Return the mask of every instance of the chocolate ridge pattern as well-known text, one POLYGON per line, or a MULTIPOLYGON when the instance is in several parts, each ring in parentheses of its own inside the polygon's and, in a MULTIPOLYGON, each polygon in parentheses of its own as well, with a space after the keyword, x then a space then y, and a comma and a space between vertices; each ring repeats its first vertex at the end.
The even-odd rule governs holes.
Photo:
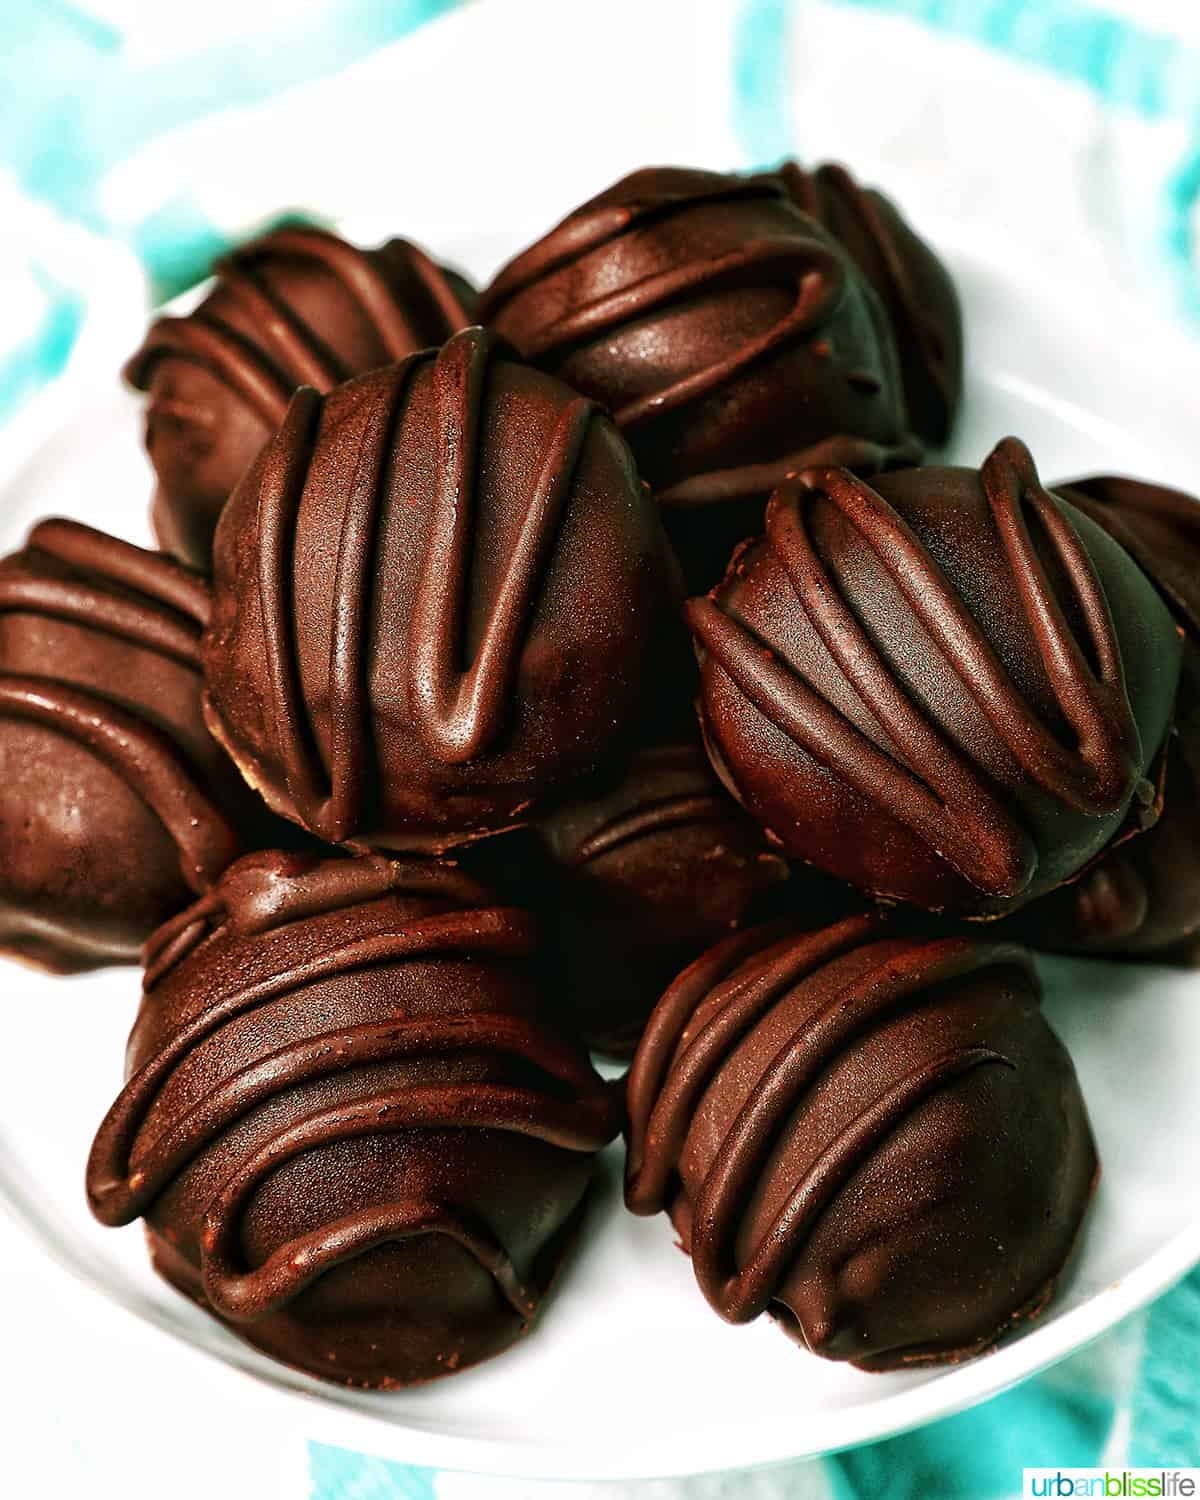
MULTIPOLYGON (((719 258, 672 267, 571 310, 530 343, 525 355, 533 361, 585 339, 594 339, 635 318, 642 318, 686 296, 757 283, 764 277, 787 275, 796 281, 796 301, 788 315, 731 354, 663 388, 613 409, 613 418, 621 429, 634 428, 657 416, 708 395, 728 383, 750 365, 799 341, 827 319, 842 292, 845 272, 833 247, 781 237, 750 241, 719 258)), ((846 379, 877 390, 876 377, 863 373, 846 379)))
MULTIPOLYGON (((557 856, 576 868, 608 855, 629 842, 682 827, 727 817, 732 807, 722 792, 702 790, 713 779, 706 756, 699 743, 671 743, 639 749, 627 769, 627 775, 650 779, 667 775, 687 776, 699 784, 701 789, 637 798, 631 806, 596 825, 576 844, 552 836, 557 856)), ((552 814, 546 822, 552 830, 556 820, 552 814)))
MULTIPOLYGON (((103 633, 161 655, 198 674, 200 632, 209 621, 210 601, 204 581, 174 560, 70 520, 49 519, 32 528, 24 549, 0 567, 0 613, 38 614, 103 633), (71 569, 74 576, 61 577, 37 569, 38 553, 71 569)), ((179 851, 181 874, 192 891, 201 892, 241 851, 241 841, 169 734, 96 691, 46 676, 0 672, 0 716, 38 725, 77 743, 116 774, 154 813, 179 851)))
POLYGON ((809 173, 795 161, 787 161, 777 170, 792 199, 802 211, 823 222, 818 186, 827 185, 851 208, 864 227, 879 257, 891 290, 911 332, 915 335, 922 355, 922 367, 946 411, 952 411, 959 395, 946 360, 939 329, 928 313, 918 293, 910 263, 901 253, 895 234, 878 207, 878 195, 864 188, 851 173, 838 163, 825 163, 809 173))
POLYGON ((572 865, 581 866, 600 858, 631 841, 672 829, 721 817, 725 810, 720 799, 714 794, 699 793, 690 795, 668 796, 639 804, 630 811, 614 816, 586 837, 570 855, 572 865))
POLYGON ((767 509, 767 540, 791 579, 797 607, 804 610, 838 667, 896 746, 896 755, 886 753, 808 686, 801 674, 709 597, 688 602, 686 616, 699 643, 763 715, 805 752, 918 835, 977 888, 995 896, 1016 896, 1030 881, 1038 858, 1032 841, 979 768, 910 701, 844 600, 813 546, 805 522, 805 509, 818 495, 828 499, 874 551, 1008 752, 1037 786, 1078 812, 1097 816, 1119 810, 1132 791, 1153 799, 1153 787, 1136 773, 1139 739, 1128 701, 1121 653, 1104 593, 1090 559, 1065 515, 1039 481, 1032 457, 1016 438, 1000 442, 981 469, 984 489, 1018 597, 1057 702, 1078 743, 1064 745, 1039 721, 941 570, 899 514, 871 486, 841 469, 808 470, 780 488, 767 509), (1030 507, 1073 589, 1099 671, 1094 673, 1050 585, 1022 512, 1030 507))
POLYGON ((1125 476, 1096 475, 1055 484, 1055 492, 1085 513, 1125 547, 1164 596, 1173 613, 1195 639, 1200 640, 1200 581, 1195 560, 1200 556, 1200 500, 1184 491, 1125 476), (1173 533, 1170 543, 1162 533, 1173 533))
POLYGON ((97 630, 160 653, 199 671, 199 635, 209 622, 212 602, 204 580, 163 553, 147 550, 74 521, 55 518, 40 522, 30 531, 24 549, 0 568, 0 612, 41 614, 97 630), (63 578, 39 571, 30 553, 40 553, 72 569, 76 576, 63 578), (133 601, 108 585, 137 594, 133 601))
MULTIPOLYGON (((205 1211, 200 1275, 213 1308, 232 1321, 250 1321, 282 1308, 323 1272, 386 1243, 425 1233, 447 1234, 473 1254, 523 1320, 535 1310, 541 1291, 522 1282, 500 1244, 485 1228, 445 1205, 413 1200, 361 1211, 287 1242, 254 1271, 239 1267, 236 1250, 241 1212, 259 1184, 288 1159, 333 1142, 418 1128, 489 1129, 523 1134, 573 1151, 594 1152, 611 1140, 615 1126, 610 1098, 583 1058, 532 1022, 499 1013, 433 1018, 389 1018, 297 1040, 248 1065, 210 1092, 158 1140, 136 1172, 129 1166, 139 1130, 169 1077, 196 1046, 235 1018, 314 980, 380 963, 458 952, 525 957, 534 947, 532 924, 526 915, 508 907, 455 910, 405 921, 402 929, 353 940, 223 995, 180 1031, 130 1079, 98 1131, 88 1165, 88 1197, 94 1214, 107 1225, 125 1224, 146 1211, 175 1175, 247 1112, 292 1087, 354 1068, 438 1052, 484 1051, 531 1066, 545 1082, 515 1086, 479 1083, 385 1089, 330 1109, 318 1109, 278 1131, 226 1182, 205 1211)), ((418 865, 376 859, 364 885, 329 892, 333 906, 367 898, 372 889, 427 897, 445 882, 418 865)), ((172 924, 175 935, 219 923, 223 893, 217 891, 172 924)), ((226 917, 262 898, 252 873, 226 917)), ((294 911, 310 913, 311 889, 297 907, 285 900, 269 921, 278 926, 294 911)), ((169 941, 161 945, 176 963, 191 950, 169 941)))
POLYGON ((36 724, 81 746, 120 778, 156 816, 178 850, 181 875, 188 886, 197 893, 205 889, 242 851, 241 839, 201 785, 170 736, 101 695, 51 679, 0 673, 0 717, 36 724))
POLYGON ((489 749, 502 730, 507 698, 534 610, 535 590, 545 570, 597 408, 581 397, 567 404, 559 417, 528 502, 524 522, 471 663, 460 670, 465 591, 472 549, 481 411, 491 363, 507 347, 482 328, 467 328, 437 350, 421 352, 390 371, 387 398, 374 406, 360 446, 341 535, 333 600, 330 679, 331 771, 323 765, 301 691, 293 622, 291 553, 297 516, 317 436, 324 399, 313 390, 298 390, 264 462, 258 504, 258 585, 262 603, 267 667, 288 794, 305 824, 335 843, 350 839, 362 816, 371 748, 370 707, 366 697, 365 651, 371 612, 373 558, 397 425, 413 378, 422 365, 432 363, 436 431, 442 458, 430 520, 430 533, 415 597, 406 690, 417 729, 430 754, 447 764, 464 763, 489 749))
POLYGON ((846 434, 840 434, 804 448, 797 449, 776 460, 707 471, 655 492, 658 503, 670 509, 685 509, 740 500, 772 492, 798 471, 825 466, 845 467, 856 472, 872 473, 917 465, 924 451, 916 438, 906 437, 889 444, 846 434))
MULTIPOLYGON (((598 338, 632 320, 644 318, 684 298, 785 277, 796 282, 796 301, 786 317, 725 357, 659 390, 625 403, 611 412, 618 427, 628 432, 683 406, 710 396, 755 364, 815 335, 832 317, 845 292, 846 276, 842 253, 799 220, 795 235, 756 239, 711 260, 678 265, 573 308, 521 348, 523 356, 535 362, 577 343, 598 338)), ((698 203, 753 198, 787 198, 782 186, 751 178, 733 183, 719 177, 712 183, 647 204, 586 206, 503 269, 482 295, 480 317, 491 322, 506 302, 529 285, 635 227, 686 211, 698 203)), ((707 505, 767 492, 798 467, 819 462, 838 462, 867 469, 918 461, 922 448, 908 435, 889 445, 841 434, 768 462, 736 466, 695 475, 655 493, 661 505, 676 507, 707 505)), ((844 379, 859 390, 878 391, 880 382, 871 372, 846 370, 844 379)), ((817 357, 833 357, 827 343, 812 344, 817 357)))
POLYGON ((760 198, 781 199, 786 195, 781 187, 765 179, 733 178, 717 174, 694 174, 686 192, 664 194, 658 189, 647 201, 588 203, 571 212, 554 230, 506 264, 480 296, 480 316, 489 323, 504 303, 543 277, 615 239, 632 228, 668 218, 697 204, 760 198))
MULTIPOLYGON (((937 1092, 980 1066, 1015 1066, 1010 1059, 988 1047, 961 1047, 928 1058, 868 1104, 832 1142, 791 1194, 740 1270, 733 1269, 738 1213, 780 1133, 814 1083, 849 1042, 935 986, 993 966, 1031 967, 1028 954, 1017 945, 951 938, 926 943, 907 954, 889 951, 879 964, 847 986, 835 986, 774 1057, 730 1127, 692 1204, 691 1252, 698 1282, 708 1302, 729 1322, 750 1322, 764 1311, 829 1204, 872 1150, 937 1092)), ((633 1212, 647 1216, 665 1208, 693 1112, 716 1073, 755 1025, 797 985, 837 958, 884 933, 886 918, 867 912, 815 933, 775 938, 778 928, 743 933, 716 947, 680 976, 653 1016, 628 1079, 630 1125, 625 1201, 633 1212), (699 1004, 714 996, 714 1012, 684 1044, 686 1029, 699 1004)))
POLYGON ((445 274, 415 244, 395 239, 376 251, 367 251, 313 227, 292 226, 278 229, 227 254, 212 267, 223 292, 241 306, 257 335, 257 341, 236 330, 202 304, 189 316, 160 318, 153 324, 140 350, 125 364, 124 377, 137 388, 148 389, 153 363, 167 353, 189 358, 207 367, 273 426, 281 421, 294 388, 302 384, 328 390, 354 373, 321 342, 279 295, 253 274, 257 263, 275 256, 306 259, 319 265, 344 286, 372 325, 391 359, 399 360, 423 342, 374 257, 403 258, 439 309, 464 325, 470 318, 445 274))
POLYGON ((227 923, 234 932, 250 935, 263 935, 289 923, 399 893, 427 895, 481 908, 489 904, 485 889, 450 863, 364 854, 352 860, 327 859, 314 864, 309 856, 282 857, 275 850, 242 858, 207 896, 163 924, 145 944, 143 989, 147 992, 219 925, 227 923))

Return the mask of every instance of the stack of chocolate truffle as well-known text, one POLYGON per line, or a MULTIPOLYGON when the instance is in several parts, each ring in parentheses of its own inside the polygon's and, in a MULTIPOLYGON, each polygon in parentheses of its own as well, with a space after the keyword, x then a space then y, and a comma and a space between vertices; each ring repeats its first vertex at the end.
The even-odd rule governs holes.
POLYGON ((156 1270, 250 1343, 290 1365, 351 1386, 396 1387, 455 1372, 503 1350, 528 1328, 580 1231, 597 1152, 625 1132, 629 1210, 669 1215, 711 1307, 732 1322, 769 1314, 810 1351, 873 1370, 979 1354, 1044 1307, 1077 1241, 1099 1168, 1072 1061, 1045 1021, 1027 942, 1121 956, 1187 958, 1200 930, 1200 507, 1186 495, 1103 477, 1046 489, 1023 443, 1004 437, 979 469, 919 465, 950 437, 963 393, 963 326, 949 273, 888 200, 833 165, 751 176, 668 168, 638 171, 592 199, 498 272, 482 294, 406 240, 365 251, 306 226, 281 228, 227 257, 193 313, 158 319, 125 373, 145 394, 157 553, 68 521, 44 521, 0 571, 0 942, 9 955, 61 972, 143 958, 143 987, 122 1090, 98 1132, 86 1175, 91 1208, 108 1225, 142 1218, 156 1270), (604 1084, 587 1048, 634 1060, 623 1085, 604 1084))

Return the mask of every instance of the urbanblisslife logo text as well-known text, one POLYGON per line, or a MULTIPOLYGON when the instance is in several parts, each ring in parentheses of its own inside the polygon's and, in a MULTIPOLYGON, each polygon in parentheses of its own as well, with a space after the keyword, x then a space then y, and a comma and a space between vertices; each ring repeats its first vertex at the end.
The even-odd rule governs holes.
POLYGON ((1040 1500, 1078 1500, 1082 1497, 1102 1497, 1106 1500, 1191 1500, 1200 1500, 1200 1469, 1120 1469, 1077 1468, 1073 1469, 1024 1469, 1023 1497, 1036 1497, 1040 1500))

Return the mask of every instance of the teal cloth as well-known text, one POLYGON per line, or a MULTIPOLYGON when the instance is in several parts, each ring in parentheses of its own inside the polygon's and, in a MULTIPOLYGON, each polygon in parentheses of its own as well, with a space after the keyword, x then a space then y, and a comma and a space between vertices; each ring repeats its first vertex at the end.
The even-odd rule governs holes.
MULTIPOLYGON (((1178 120, 1185 124, 1191 142, 1161 186, 1157 226, 1162 268, 1175 285, 1178 303, 1188 317, 1200 324, 1200 275, 1197 270, 1195 218, 1200 197, 1200 52, 1183 48, 1176 37, 1137 25, 1085 0, 833 0, 849 10, 908 18, 915 24, 971 42, 1047 76, 1085 88, 1104 106, 1124 109, 1147 121, 1178 120)), ((764 162, 793 153, 795 146, 786 129, 787 111, 781 107, 787 85, 785 36, 791 12, 804 0, 743 0, 736 30, 735 126, 749 158, 764 162)))
MULTIPOLYGON (((457 0, 332 0, 299 7, 282 46, 269 35, 192 52, 177 60, 141 62, 127 54, 120 29, 67 0, 6 0, 0 8, 0 164, 31 202, 93 234, 118 238, 141 258, 154 297, 165 297, 199 279, 228 237, 176 183, 138 221, 117 225, 108 214, 100 187, 104 174, 152 137, 226 107, 264 102, 292 85, 331 75, 451 7, 457 0)), ((1094 1350, 975 1409, 886 1442, 820 1461, 836 1500, 986 1500, 1018 1493, 1022 1467, 1115 1463, 1200 1466, 1200 1272, 1110 1337, 1134 1349, 1131 1381, 1117 1389, 1094 1350)), ((1026 64, 1031 74, 1066 79, 1090 91, 1099 103, 1129 109, 1147 120, 1176 119, 1192 125, 1191 144, 1160 192, 1162 269, 1177 287, 1181 309, 1200 320, 1193 228, 1200 185, 1200 63, 1174 41, 1077 0, 831 0, 849 9, 905 16, 913 23, 959 36, 1026 64)), ((795 0, 742 0, 731 36, 735 133, 747 163, 767 163, 804 146, 790 138, 783 96, 787 86, 784 38, 795 0)), ((0 422, 66 367, 87 311, 81 293, 32 259, 28 269, 41 306, 32 328, 7 344, 0 330, 0 422)), ((437 1500, 438 1474, 315 1443, 309 1445, 312 1500, 437 1500)), ((777 1471, 780 1496, 792 1490, 787 1471, 777 1471)), ((535 1500, 540 1485, 520 1486, 535 1500)), ((737 1495, 726 1479, 719 1494, 737 1495)))

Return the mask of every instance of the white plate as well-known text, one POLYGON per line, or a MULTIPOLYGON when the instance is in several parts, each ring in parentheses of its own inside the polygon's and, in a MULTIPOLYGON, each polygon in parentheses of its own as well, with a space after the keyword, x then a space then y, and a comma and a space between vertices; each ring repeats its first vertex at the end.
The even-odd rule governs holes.
MULTIPOLYGON (((0 1198, 47 1258, 88 1289, 81 1297, 54 1267, 38 1337, 57 1319, 62 1337, 128 1343, 133 1329, 146 1357, 121 1365, 122 1406, 137 1411, 138 1393, 170 1381, 176 1401, 212 1387, 214 1372, 227 1388, 240 1382, 264 1422, 339 1444, 430 1466, 531 1477, 610 1478, 692 1473, 785 1460, 874 1440, 976 1403, 1066 1356, 1164 1289, 1200 1259, 1200 1111, 1195 1108, 1195 1059, 1200 1056, 1200 978, 1151 967, 1046 961, 1049 1015, 1073 1051, 1093 1116, 1106 1171, 1080 1254, 1048 1315, 1027 1335, 990 1356, 944 1371, 871 1376, 807 1357, 767 1324, 727 1328, 705 1306, 665 1219, 635 1220, 619 1204, 620 1149, 611 1149, 583 1244, 531 1338, 487 1366, 415 1392, 374 1396, 321 1386, 258 1357, 159 1283, 147 1268, 138 1231, 106 1232, 88 1217, 81 1175, 92 1132, 119 1087, 124 1036, 137 1004, 137 975, 127 970, 57 982, 8 965, 0 969, 6 1044, 0 1063, 0 1198)), ((1144 349, 1145 317, 1132 308, 1073 306, 1069 289, 1048 288, 1006 254, 1002 267, 963 250, 952 257, 964 291, 972 349, 969 405, 954 454, 976 463, 1000 435, 1015 431, 1029 442, 1047 479, 1117 467, 1200 488, 1192 449, 1200 359, 1163 331, 1144 349)), ((137 404, 118 390, 88 380, 50 442, 0 478, 0 546, 8 551, 40 513, 67 513, 143 541, 148 472, 139 451, 137 404)), ((18 1369, 23 1325, 18 1318, 6 1354, 18 1369)), ((485 274, 485 264, 466 247, 460 261, 485 274)), ((16 1237, 0 1223, 0 1256, 16 1237)))

